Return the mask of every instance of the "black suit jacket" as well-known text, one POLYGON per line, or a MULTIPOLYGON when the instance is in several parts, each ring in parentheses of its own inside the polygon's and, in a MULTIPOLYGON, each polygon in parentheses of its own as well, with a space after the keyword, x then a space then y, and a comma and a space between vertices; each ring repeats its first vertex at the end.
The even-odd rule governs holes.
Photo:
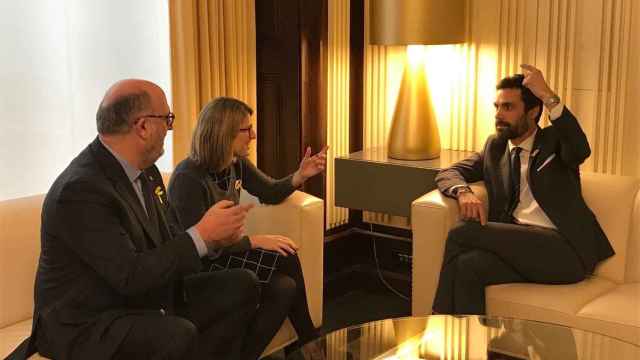
POLYGON ((130 314, 147 314, 151 316, 162 316, 166 313, 171 314, 179 298, 181 281, 183 276, 200 271, 200 260, 190 235, 173 228, 161 175, 155 166, 144 171, 157 194, 154 199, 160 225, 152 226, 130 182, 120 164, 97 138, 78 155, 55 181, 45 199, 42 212, 41 249, 35 284, 35 308, 31 343, 42 355, 58 359, 110 359, 132 324, 127 321, 113 321, 130 314))
MULTIPOLYGON (((596 263, 614 254, 612 247, 594 215, 584 201, 581 190, 579 166, 590 154, 590 148, 586 137, 575 117, 568 109, 564 108, 561 116, 552 122, 552 126, 537 130, 530 158, 528 182, 533 195, 540 206, 562 235, 567 238, 582 260, 587 273, 593 272, 596 263)), ((439 189, 445 194, 449 194, 449 189, 454 186, 484 180, 487 189, 489 201, 488 221, 509 222, 508 207, 511 201, 510 164, 508 142, 493 135, 488 138, 482 151, 441 171, 436 178, 439 189)))

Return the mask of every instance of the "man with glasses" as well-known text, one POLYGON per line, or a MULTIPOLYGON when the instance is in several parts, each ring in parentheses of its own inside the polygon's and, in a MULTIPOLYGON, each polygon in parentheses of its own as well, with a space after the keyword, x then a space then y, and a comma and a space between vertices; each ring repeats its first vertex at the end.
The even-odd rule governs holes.
POLYGON ((161 175, 154 163, 163 153, 164 139, 174 120, 162 89, 149 81, 131 79, 118 82, 108 90, 97 111, 98 137, 74 159, 53 184, 45 199, 42 212, 41 244, 42 248, 35 283, 35 308, 32 335, 13 355, 22 359, 36 351, 50 359, 146 359, 235 358, 234 353, 241 347, 245 328, 255 311, 258 301, 258 284, 255 275, 244 270, 199 274, 201 257, 238 241, 242 234, 245 216, 250 207, 222 201, 212 206, 199 222, 185 231, 175 224, 175 217, 167 202, 161 175))

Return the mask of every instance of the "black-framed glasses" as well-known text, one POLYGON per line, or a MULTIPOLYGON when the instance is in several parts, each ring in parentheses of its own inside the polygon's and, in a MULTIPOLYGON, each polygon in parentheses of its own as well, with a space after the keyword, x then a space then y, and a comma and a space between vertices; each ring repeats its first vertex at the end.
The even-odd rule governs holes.
POLYGON ((175 114, 171 112, 170 112, 166 115, 157 115, 151 114, 139 116, 136 120, 138 120, 142 118, 155 118, 164 119, 166 123, 168 130, 172 130, 174 121, 175 121, 175 114))
POLYGON ((247 132, 249 134, 251 133, 253 126, 253 124, 250 124, 250 125, 244 128, 240 128, 239 131, 240 132, 247 132))

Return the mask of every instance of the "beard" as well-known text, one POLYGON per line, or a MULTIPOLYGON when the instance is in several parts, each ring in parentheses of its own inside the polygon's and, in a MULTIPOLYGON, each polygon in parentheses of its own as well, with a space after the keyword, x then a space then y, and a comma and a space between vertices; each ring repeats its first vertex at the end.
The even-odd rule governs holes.
POLYGON ((509 140, 517 138, 523 135, 530 130, 530 125, 525 116, 524 115, 516 121, 515 124, 511 124, 505 121, 496 120, 495 125, 496 129, 496 133, 498 137, 504 140, 509 140))

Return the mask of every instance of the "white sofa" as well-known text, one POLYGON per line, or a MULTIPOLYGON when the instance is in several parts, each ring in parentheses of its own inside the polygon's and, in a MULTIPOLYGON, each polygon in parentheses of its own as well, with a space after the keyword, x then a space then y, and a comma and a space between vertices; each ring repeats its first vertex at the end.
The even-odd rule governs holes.
MULTIPOLYGON (((44 194, 0 202, 0 358, 4 358, 25 338, 30 334, 32 320, 34 279, 40 250, 40 216, 44 194)), ((247 234, 266 233, 282 234, 291 238, 299 245, 299 255, 303 270, 311 317, 315 326, 319 327, 322 323, 323 273, 324 204, 322 200, 297 190, 281 204, 270 206, 266 205, 253 208, 247 219, 247 234)), ((296 335, 288 319, 270 344, 263 355, 272 353, 296 340, 296 335)), ((43 359, 39 355, 35 355, 30 359, 43 359)))
MULTIPOLYGON (((489 286, 486 290, 486 302, 488 315, 535 320, 570 326, 607 335, 640 345, 640 179, 636 178, 588 173, 582 173, 582 186, 584 198, 597 217, 615 250, 616 255, 602 262, 597 268, 593 276, 577 284, 565 285, 546 285, 517 283, 489 286)), ((458 219, 458 206, 456 200, 444 197, 437 189, 413 201, 412 208, 413 247, 412 315, 430 314, 438 281, 445 241, 450 228, 458 219)), ((486 190, 481 182, 471 186, 487 205, 486 190)))

